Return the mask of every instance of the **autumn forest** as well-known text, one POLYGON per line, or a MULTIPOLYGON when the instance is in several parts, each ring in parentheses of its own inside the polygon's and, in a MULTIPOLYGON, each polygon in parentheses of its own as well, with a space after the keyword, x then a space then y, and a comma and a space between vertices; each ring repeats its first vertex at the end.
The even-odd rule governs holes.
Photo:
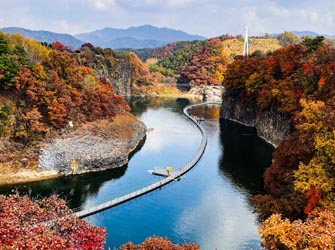
MULTIPOLYGON (((120 85, 129 85, 134 94, 147 95, 154 90, 157 94, 164 87, 161 82, 172 82, 187 83, 191 86, 210 85, 224 86, 224 98, 233 98, 239 102, 250 105, 261 111, 274 110, 291 123, 291 132, 274 151, 271 164, 264 172, 264 193, 253 196, 250 200, 261 221, 259 229, 263 248, 268 249, 335 249, 335 50, 333 42, 321 36, 299 38, 287 31, 275 38, 265 37, 251 39, 253 49, 248 57, 240 56, 243 37, 226 35, 202 41, 175 42, 159 48, 128 51, 117 51, 106 48, 95 47, 87 42, 77 49, 72 49, 59 42, 43 43, 16 35, 0 33, 0 124, 1 152, 0 171, 13 171, 26 168, 36 168, 39 143, 63 132, 71 121, 78 124, 105 119, 112 121, 118 114, 129 112, 130 108, 124 98, 118 94, 113 84, 118 78, 124 80, 120 85), (110 73, 110 78, 103 74, 104 70, 110 73), (22 162, 23 155, 27 161, 22 162)), ((0 245, 5 249, 58 249, 104 249, 105 229, 91 226, 86 222, 75 217, 64 201, 56 196, 33 201, 27 196, 15 193, 8 196, 0 195, 0 245), (45 223, 52 223, 51 227, 46 227, 45 223), (53 222, 60 217, 65 219, 53 222), (49 217, 47 222, 42 217, 49 217)), ((120 249, 200 249, 196 244, 189 243, 179 246, 164 238, 153 237, 138 245, 129 242, 120 249)))
POLYGON ((252 201, 256 208, 266 219, 260 227, 260 232, 263 239, 263 245, 268 249, 334 249, 334 234, 335 224, 334 217, 334 162, 335 148, 334 89, 335 49, 323 42, 323 36, 315 38, 305 38, 300 44, 290 45, 278 50, 267 56, 244 58, 235 61, 228 66, 224 82, 227 96, 232 96, 250 105, 254 105, 263 110, 274 108, 280 113, 284 115, 291 121, 292 133, 274 151, 272 164, 265 170, 264 179, 266 194, 253 197, 252 201))

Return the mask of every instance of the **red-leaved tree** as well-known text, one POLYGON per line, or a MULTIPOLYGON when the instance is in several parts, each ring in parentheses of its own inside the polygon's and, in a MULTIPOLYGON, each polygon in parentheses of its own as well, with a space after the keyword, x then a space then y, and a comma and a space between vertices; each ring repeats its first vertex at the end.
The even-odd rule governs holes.
POLYGON ((200 249, 199 245, 198 245, 194 243, 184 243, 183 245, 173 244, 169 239, 160 237, 150 237, 145 240, 145 241, 138 245, 134 245, 131 241, 125 244, 120 247, 121 250, 198 250, 200 249))
POLYGON ((59 199, 57 195, 52 195, 51 197, 33 201, 27 196, 21 196, 17 194, 6 196, 0 194, 0 249, 33 249, 48 250, 53 249, 57 250, 70 249, 76 250, 81 249, 104 249, 106 233, 104 228, 90 226, 87 222, 76 217, 73 213, 67 206, 65 200, 59 199))

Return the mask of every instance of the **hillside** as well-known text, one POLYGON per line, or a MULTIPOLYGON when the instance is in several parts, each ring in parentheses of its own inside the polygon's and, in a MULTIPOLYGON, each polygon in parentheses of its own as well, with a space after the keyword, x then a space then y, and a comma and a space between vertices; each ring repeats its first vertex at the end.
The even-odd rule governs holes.
MULTIPOLYGON (((251 55, 257 51, 261 52, 263 54, 279 49, 281 47, 278 40, 277 39, 265 38, 249 38, 249 54, 252 54, 251 55)), ((223 44, 227 53, 232 57, 239 55, 242 55, 243 51, 244 40, 242 38, 240 39, 231 39, 225 40, 224 39, 223 44)))
POLYGON ((206 38, 196 35, 191 35, 185 32, 168 28, 159 28, 154 26, 148 25, 142 25, 144 26, 132 27, 125 29, 106 28, 88 33, 84 33, 75 35, 76 38, 93 44, 93 45, 97 46, 113 48, 152 48, 161 46, 171 42, 180 41, 202 40, 206 38))
POLYGON ((234 119, 240 122, 249 124, 250 116, 255 121, 263 120, 267 127, 257 127, 258 132, 267 129, 274 134, 284 132, 278 125, 279 117, 291 126, 289 132, 275 150, 271 165, 265 170, 264 179, 266 194, 258 195, 252 199, 257 211, 269 218, 263 222, 260 228, 260 233, 263 239, 262 245, 269 249, 305 249, 314 246, 319 249, 333 249, 334 245, 335 205, 334 201, 335 193, 334 187, 335 179, 334 171, 335 133, 334 113, 335 99, 335 80, 334 75, 335 49, 323 41, 323 37, 305 38, 302 43, 288 46, 275 51, 267 56, 240 58, 228 66, 224 80, 225 94, 222 110, 225 119, 234 119))
POLYGON ((75 48, 79 48, 84 42, 68 34, 63 34, 51 32, 50 31, 40 30, 36 31, 17 27, 6 27, 8 28, 4 28, 0 29, 5 33, 10 34, 21 34, 22 36, 37 40, 41 42, 54 43, 52 42, 58 41, 66 45, 66 46, 70 46, 75 48))
MULTIPOLYGON (((22 180, 22 176, 14 179, 9 177, 24 170, 55 170, 54 168, 44 169, 50 165, 49 161, 54 156, 55 161, 61 170, 47 173, 55 175, 69 171, 69 159, 65 156, 71 151, 69 150, 60 157, 53 151, 46 156, 47 163, 43 163, 41 147, 45 147, 46 142, 50 143, 60 136, 66 141, 66 135, 73 139, 73 124, 76 130, 88 123, 92 124, 91 135, 103 144, 104 140, 99 137, 99 131, 103 131, 98 122, 106 119, 110 125, 118 121, 117 117, 129 111, 129 107, 122 96, 117 95, 113 87, 121 92, 128 88, 145 86, 148 81, 148 71, 138 57, 133 53, 117 53, 109 49, 100 49, 87 44, 73 53, 68 52, 65 46, 59 42, 53 43, 51 47, 43 45, 37 41, 25 38, 17 34, 13 35, 0 33, 0 152, 2 156, 0 163, 1 182, 9 182, 22 180), (65 164, 59 164, 62 160, 65 164)), ((137 126, 135 119, 124 119, 132 124, 135 138, 129 138, 133 142, 138 142, 145 133, 144 124, 137 126)), ((129 151, 126 147, 123 158, 127 160, 129 151)), ((118 145, 114 136, 114 141, 109 139, 110 144, 118 145)), ((120 145, 127 145, 127 142, 119 142, 120 145)), ((30 172, 26 175, 35 178, 30 172)), ((81 158, 84 167, 85 159, 81 158)), ((126 129, 126 123, 121 128, 126 129)), ((134 145, 128 147, 133 149, 134 145)), ((114 165, 109 161, 110 166, 114 165)), ((74 149, 73 145, 69 148, 74 149)))
MULTIPOLYGON (((204 41, 182 42, 171 43, 158 49, 144 50, 138 50, 139 55, 146 59, 150 67, 151 72, 158 72, 167 77, 174 77, 176 82, 185 83, 191 83, 210 85, 220 85, 225 75, 226 66, 232 62, 236 56, 240 56, 243 52, 243 37, 236 38, 229 36, 221 36, 223 37, 209 39, 204 41)), ((250 38, 249 43, 250 48, 249 51, 250 56, 260 56, 273 51, 281 47, 278 40, 269 38, 250 38)))

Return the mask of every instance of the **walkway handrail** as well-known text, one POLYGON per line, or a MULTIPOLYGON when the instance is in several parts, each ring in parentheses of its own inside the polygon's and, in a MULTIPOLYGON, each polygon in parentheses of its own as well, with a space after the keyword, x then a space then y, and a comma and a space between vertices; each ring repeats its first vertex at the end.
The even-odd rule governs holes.
POLYGON ((200 131, 202 135, 202 139, 199 147, 196 153, 190 162, 185 165, 171 175, 166 178, 156 182, 138 190, 134 191, 130 193, 101 204, 75 213, 76 217, 83 218, 107 209, 113 207, 140 196, 159 188, 167 184, 180 177, 194 167, 201 158, 205 150, 207 143, 207 134, 198 122, 192 116, 188 114, 188 110, 192 108, 197 106, 214 104, 215 105, 222 104, 218 102, 203 102, 205 103, 196 104, 185 107, 183 110, 184 115, 189 119, 197 126, 200 131))

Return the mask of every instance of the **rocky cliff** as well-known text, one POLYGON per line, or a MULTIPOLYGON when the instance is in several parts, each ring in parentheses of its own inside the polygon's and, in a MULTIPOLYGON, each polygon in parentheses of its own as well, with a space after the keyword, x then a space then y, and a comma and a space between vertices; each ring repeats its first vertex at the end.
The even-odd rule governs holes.
POLYGON ((111 63, 103 57, 96 57, 96 62, 91 64, 90 66, 93 70, 95 75, 99 78, 106 79, 112 86, 114 90, 117 95, 126 96, 131 96, 131 86, 132 80, 134 73, 134 69, 125 58, 120 57, 111 63))
POLYGON ((69 134, 63 135, 46 143, 41 147, 38 162, 40 167, 52 171, 56 171, 64 175, 71 174, 76 174, 88 172, 99 171, 112 168, 124 166, 128 161, 128 155, 133 152, 146 135, 146 126, 135 118, 129 115, 123 114, 128 122, 124 122, 125 119, 118 117, 119 120, 111 122, 107 121, 101 121, 87 124, 82 128, 69 134))
POLYGON ((269 143, 276 147, 280 144, 282 140, 290 134, 291 130, 291 126, 289 121, 287 117, 279 113, 273 108, 269 108, 264 110, 260 110, 256 107, 247 103, 246 104, 242 103, 236 98, 233 97, 226 94, 223 99, 220 117, 224 119, 232 120, 245 125, 255 127, 257 130, 257 134, 264 139, 269 143))
POLYGON ((188 94, 195 96, 197 96, 200 100, 207 101, 222 101, 222 94, 224 90, 225 89, 221 86, 209 85, 197 85, 195 86, 191 86, 190 90, 189 90, 188 94))

